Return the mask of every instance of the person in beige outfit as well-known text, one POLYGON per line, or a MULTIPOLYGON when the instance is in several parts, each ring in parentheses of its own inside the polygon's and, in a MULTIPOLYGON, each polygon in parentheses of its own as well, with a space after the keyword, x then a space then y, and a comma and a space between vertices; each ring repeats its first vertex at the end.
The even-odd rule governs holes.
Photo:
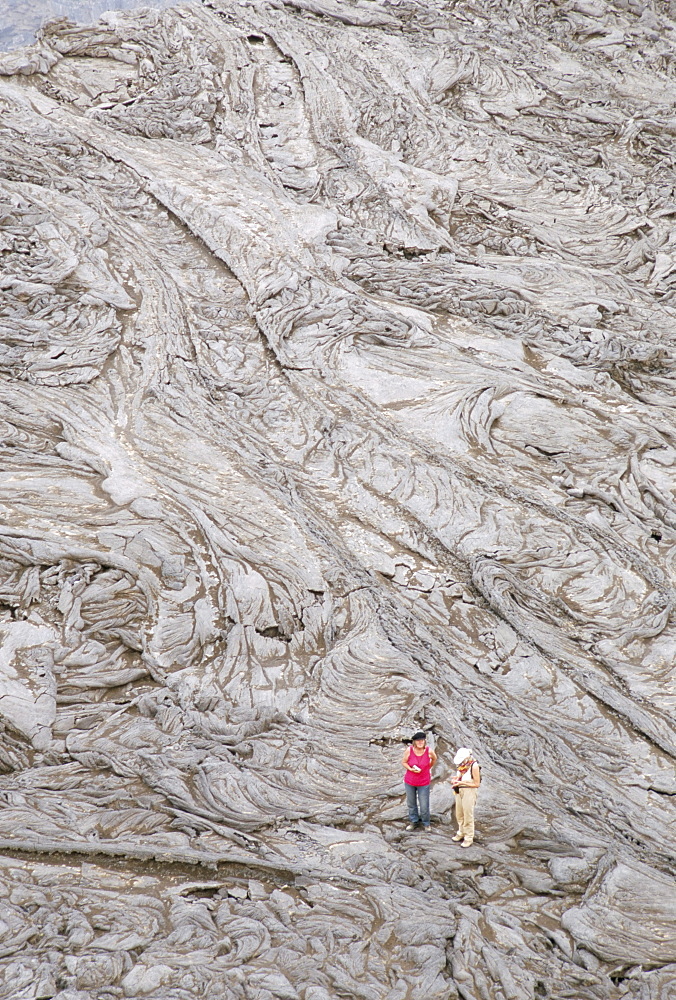
POLYGON ((455 755, 454 760, 457 770, 451 781, 454 791, 454 799, 458 831, 452 839, 456 842, 461 842, 461 847, 466 848, 472 845, 474 837, 474 811, 478 790, 481 780, 480 767, 474 758, 471 748, 461 747, 455 755))

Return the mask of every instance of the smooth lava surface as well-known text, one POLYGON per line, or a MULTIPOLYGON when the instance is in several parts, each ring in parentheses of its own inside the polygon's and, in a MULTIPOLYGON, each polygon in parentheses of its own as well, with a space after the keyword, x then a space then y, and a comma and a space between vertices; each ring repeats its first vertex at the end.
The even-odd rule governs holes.
POLYGON ((79 24, 91 24, 107 11, 137 9, 143 7, 161 9, 170 5, 171 0, 153 0, 149 4, 138 0, 0 0, 0 51, 27 45, 35 41, 36 32, 44 23, 52 19, 65 17, 79 24))

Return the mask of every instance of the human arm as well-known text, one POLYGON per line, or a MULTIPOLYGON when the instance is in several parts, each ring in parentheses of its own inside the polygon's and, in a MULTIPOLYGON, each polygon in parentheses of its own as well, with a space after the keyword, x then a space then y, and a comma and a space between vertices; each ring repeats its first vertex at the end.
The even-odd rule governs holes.
POLYGON ((462 782, 462 787, 478 788, 480 784, 480 772, 479 765, 475 762, 472 766, 470 774, 472 780, 467 782, 462 782))
POLYGON ((435 751, 430 748, 429 750, 430 760, 430 767, 432 767, 436 764, 437 760, 437 756, 435 752, 435 751))
POLYGON ((409 765, 408 761, 410 753, 410 748, 407 748, 404 752, 401 763, 406 770, 415 773, 419 773, 420 769, 419 767, 409 765))

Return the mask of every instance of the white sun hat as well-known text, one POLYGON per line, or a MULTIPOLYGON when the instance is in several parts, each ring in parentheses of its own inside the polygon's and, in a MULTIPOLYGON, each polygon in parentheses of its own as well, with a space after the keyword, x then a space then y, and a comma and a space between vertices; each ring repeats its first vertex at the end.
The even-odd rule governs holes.
POLYGON ((459 765, 472 756, 472 750, 466 747, 462 747, 458 749, 458 750, 454 758, 454 764, 459 765))

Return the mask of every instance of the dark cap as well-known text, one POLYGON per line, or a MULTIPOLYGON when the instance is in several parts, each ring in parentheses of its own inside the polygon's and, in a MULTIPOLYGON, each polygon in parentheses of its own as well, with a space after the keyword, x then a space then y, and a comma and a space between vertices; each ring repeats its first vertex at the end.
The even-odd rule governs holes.
POLYGON ((418 731, 412 735, 412 741, 420 740, 421 739, 425 739, 426 741, 426 733, 423 731, 418 731))

